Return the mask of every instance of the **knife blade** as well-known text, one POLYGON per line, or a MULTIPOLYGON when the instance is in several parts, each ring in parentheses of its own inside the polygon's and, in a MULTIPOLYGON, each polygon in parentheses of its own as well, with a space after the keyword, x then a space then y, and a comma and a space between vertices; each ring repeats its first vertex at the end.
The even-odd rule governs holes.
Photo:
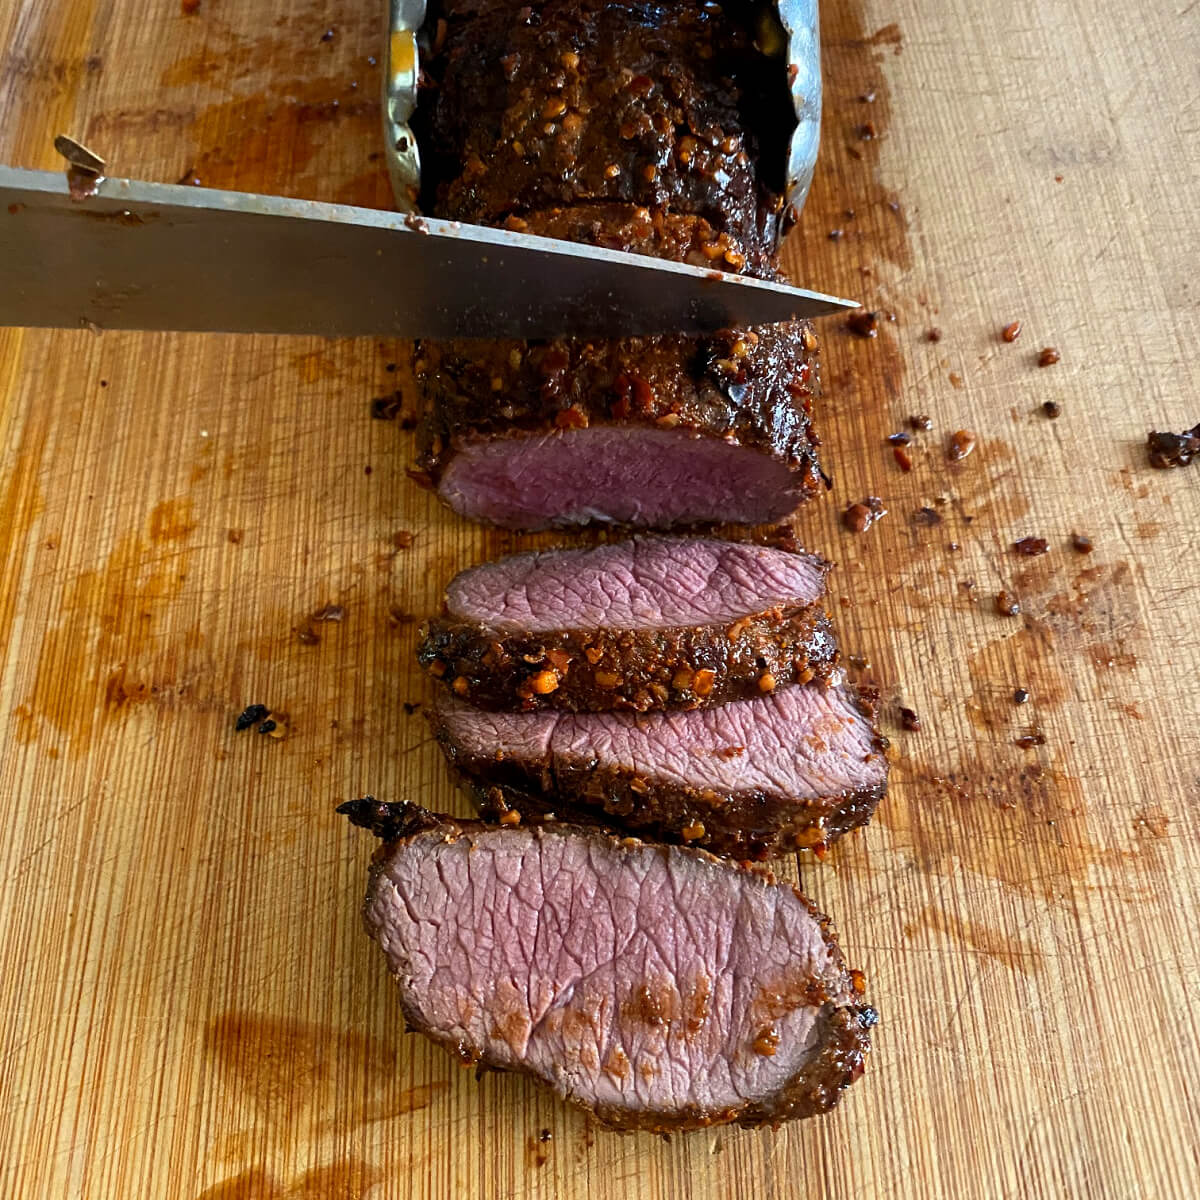
POLYGON ((93 194, 74 200, 62 174, 0 166, 0 326, 356 336, 534 338, 568 335, 605 337, 666 332, 696 333, 826 314, 856 307, 848 301, 782 284, 578 244, 424 217, 302 200, 119 179, 102 179, 93 194))

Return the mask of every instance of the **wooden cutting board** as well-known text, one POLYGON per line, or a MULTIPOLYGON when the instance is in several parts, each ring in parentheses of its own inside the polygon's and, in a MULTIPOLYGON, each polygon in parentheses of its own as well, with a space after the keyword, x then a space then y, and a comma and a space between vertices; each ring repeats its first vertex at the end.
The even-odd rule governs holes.
MULTIPOLYGON (((1200 573, 1200 469, 1151 471, 1142 446, 1149 427, 1179 430, 1200 420, 1197 159, 1200 10, 1188 5, 1126 5, 826 0, 827 119, 818 183, 790 252, 797 278, 881 310, 876 340, 825 326, 823 437, 835 487, 797 519, 802 540, 837 561, 834 610, 857 673, 882 685, 896 758, 892 791, 871 828, 799 868, 805 886, 832 915, 882 1017, 869 1070, 832 1117, 773 1131, 715 1130, 666 1140, 608 1134, 520 1079, 473 1076, 403 1029, 389 980, 357 917, 370 841, 333 815, 334 803, 365 791, 464 810, 425 731, 414 625, 457 568, 524 543, 456 521, 405 477, 412 434, 369 411, 404 380, 405 346, 370 342, 0 331, 0 791, 0 1195, 251 1200, 449 1197, 1183 1197, 1200 1191, 1197 1157, 1200 573), (932 418, 903 472, 883 439, 918 413, 932 418), (841 509, 874 494, 889 514, 861 537, 840 528, 841 509), (285 737, 233 732, 234 715, 252 701, 270 706, 285 737), (976 437, 970 458, 948 465, 943 444, 959 428, 976 437), (1048 540, 1045 556, 1023 559, 1009 548, 1026 535, 1048 540), (999 589, 1019 599, 1019 617, 994 612, 999 589), (899 703, 920 714, 919 733, 898 728, 899 703), (1093 538, 1090 556, 1070 548, 1074 532, 1093 538), (1058 348, 1059 364, 1039 370, 1041 348, 1058 348)), ((379 136, 380 4, 221 0, 9 0, 0 11, 0 161, 52 168, 52 135, 71 131, 107 156, 117 174, 387 206, 379 136)))

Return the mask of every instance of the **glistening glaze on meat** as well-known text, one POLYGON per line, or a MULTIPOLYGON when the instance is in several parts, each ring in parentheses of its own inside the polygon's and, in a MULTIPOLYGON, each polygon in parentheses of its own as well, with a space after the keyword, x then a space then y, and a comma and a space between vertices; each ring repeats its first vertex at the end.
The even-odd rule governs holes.
POLYGON ((783 60, 767 60, 754 45, 759 26, 751 4, 645 3, 635 0, 543 0, 530 4, 501 3, 433 5, 427 28, 443 17, 442 33, 423 56, 424 85, 413 124, 421 145, 424 203, 442 216, 494 225, 510 214, 599 202, 635 205, 700 216, 746 240, 774 245, 781 208, 787 140, 795 123, 783 60))
POLYGON ((887 765, 870 704, 848 687, 813 685, 786 688, 770 695, 687 712, 625 713, 488 713, 446 697, 429 717, 441 746, 486 815, 503 820, 515 813, 532 820, 549 813, 568 820, 596 823, 670 841, 685 841, 742 859, 761 858, 827 842, 868 821, 886 789, 887 765))
POLYGON ((667 1131, 731 1122, 750 1126, 817 1114, 831 1108, 862 1069, 875 1013, 864 1007, 825 919, 792 887, 697 851, 650 845, 560 825, 531 829, 491 828, 364 800, 343 806, 352 819, 390 838, 373 863, 363 917, 397 982, 405 1023, 455 1052, 465 1062, 524 1072, 615 1128, 667 1131))
POLYGON ((578 711, 689 709, 767 693, 795 682, 829 678, 836 661, 836 646, 822 602, 827 564, 814 556, 777 547, 704 538, 644 537, 594 547, 519 554, 461 572, 447 588, 445 615, 430 622, 418 652, 419 662, 461 698, 480 708, 515 711, 550 708, 578 711))

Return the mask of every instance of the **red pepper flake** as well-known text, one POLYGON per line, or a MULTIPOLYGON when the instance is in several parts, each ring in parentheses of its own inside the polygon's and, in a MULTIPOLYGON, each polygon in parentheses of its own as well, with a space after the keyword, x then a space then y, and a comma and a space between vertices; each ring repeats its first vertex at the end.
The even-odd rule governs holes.
POLYGON ((930 327, 925 333, 925 338, 928 343, 937 343, 941 341, 943 336, 942 331, 939 327, 930 327))
POLYGON ((918 732, 922 730, 922 722, 915 710, 902 706, 898 708, 901 726, 904 730, 912 732, 918 732))
POLYGON ((1008 343, 1012 343, 1016 341, 1021 333, 1022 325, 1021 321, 1017 320, 1010 323, 1001 330, 1001 337, 1004 342, 1008 343))
POLYGON ((877 337, 878 329, 878 313, 874 311, 860 310, 849 315, 846 319, 845 325, 851 332, 864 339, 877 337))
POLYGON ((654 409, 656 401, 655 393, 646 381, 637 376, 632 376, 632 389, 634 402, 643 413, 648 414, 654 409))
POLYGON ((844 526, 848 531, 858 534, 865 532, 869 527, 886 514, 887 510, 878 497, 868 497, 863 502, 850 504, 843 513, 842 521, 844 526))
POLYGON ((1056 348, 1050 347, 1045 347, 1040 351, 1037 362, 1038 367, 1047 367, 1058 363, 1061 357, 1060 353, 1056 348))
POLYGON ((914 430, 927 432, 933 430, 933 423, 931 418, 928 415, 922 414, 908 417, 908 424, 914 430))
POLYGON ((1047 539, 1030 536, 1021 539, 1012 544, 1014 552, 1029 557, 1040 556, 1048 551, 1047 539))
POLYGON ((780 1034, 774 1025, 765 1027, 758 1032, 752 1044, 755 1054, 766 1057, 773 1057, 777 1052, 780 1042, 780 1034))
POLYGON ((559 678, 556 672, 552 670, 544 670, 534 675, 530 681, 533 692, 542 695, 554 692, 559 687, 559 678))
POLYGON ((1091 538, 1077 533, 1072 535, 1071 543, 1072 549, 1081 554, 1088 554, 1092 553, 1094 546, 1091 538))
POLYGON ((1000 590, 995 599, 995 609, 998 614, 1004 616, 1018 616, 1021 611, 1019 602, 1006 591, 1000 590))
POLYGON ((1046 736, 1041 730, 1035 728, 1015 739, 1014 744, 1023 749, 1031 749, 1046 744, 1046 736))
POLYGON ((911 457, 906 449, 902 446, 897 445, 893 447, 893 456, 897 464, 903 472, 907 473, 912 470, 913 464, 911 457))
POLYGON ((555 417, 555 425, 561 429, 577 429, 586 428, 589 423, 587 415, 575 404, 559 411, 555 417))
POLYGON ((947 445, 946 456, 949 461, 961 461, 971 454, 976 444, 976 436, 969 431, 960 429, 951 435, 947 445))

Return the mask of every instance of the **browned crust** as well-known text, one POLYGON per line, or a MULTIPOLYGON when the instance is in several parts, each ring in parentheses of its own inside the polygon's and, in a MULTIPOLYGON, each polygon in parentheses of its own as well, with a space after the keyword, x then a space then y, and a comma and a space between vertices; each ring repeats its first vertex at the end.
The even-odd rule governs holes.
MULTIPOLYGON (((613 1130, 670 1133, 733 1123, 750 1128, 818 1115, 832 1109, 840 1099, 842 1091, 862 1075, 870 1045, 869 1029, 878 1021, 874 1009, 859 1003, 859 990, 845 964, 830 921, 799 891, 792 889, 818 921, 825 942, 842 975, 834 989, 822 987, 813 1000, 824 1002, 816 1050, 782 1089, 768 1099, 716 1110, 691 1107, 668 1113, 601 1105, 592 1107, 573 1097, 562 1097, 613 1130)), ((440 831, 448 841, 488 826, 436 815, 412 805, 389 806, 368 799, 342 806, 357 823, 373 827, 390 839, 382 844, 371 862, 367 892, 368 905, 387 859, 402 840, 423 833, 440 831)), ((508 1070, 531 1077, 544 1086, 553 1087, 546 1079, 525 1068, 498 1068, 481 1048, 426 1031, 403 989, 399 989, 401 1008, 408 1032, 419 1032, 452 1053, 464 1065, 508 1070)), ((659 847, 662 854, 684 854, 718 865, 721 869, 743 872, 751 886, 785 886, 759 868, 717 859, 701 850, 679 847, 659 847)), ((606 838, 595 829, 556 824, 538 829, 538 836, 576 836, 606 838)), ((636 838, 607 838, 618 849, 642 846, 636 838)))
MULTIPOLYGON (((436 709, 429 714, 430 724, 445 756, 486 820, 520 819, 536 823, 551 817, 631 833, 668 843, 684 843, 741 860, 759 861, 805 848, 828 845, 852 829, 866 825, 886 792, 886 779, 878 785, 804 801, 751 789, 729 793, 702 790, 635 773, 631 768, 580 763, 562 766, 547 759, 527 760, 472 752, 455 743, 436 709)), ((873 752, 886 767, 885 742, 876 729, 874 695, 860 693, 858 702, 876 735, 873 752)))
MULTIPOLYGON (((584 202, 612 202, 662 207, 708 217, 721 226, 774 245, 781 217, 786 141, 793 123, 784 61, 764 59, 754 45, 756 29, 751 8, 696 5, 657 7, 606 0, 541 0, 529 6, 445 4, 445 20, 422 56, 422 92, 413 124, 422 147, 423 200, 437 215, 494 225, 510 214, 584 202)), ((443 13, 433 4, 430 23, 443 13)))
POLYGON ((747 273, 766 278, 779 278, 774 254, 753 240, 746 240, 700 216, 672 212, 668 209, 610 202, 583 202, 564 207, 555 207, 507 217, 502 226, 508 230, 592 245, 602 248, 652 256, 735 273, 747 273))
POLYGON ((660 630, 564 630, 535 634, 502 633, 478 624, 438 617, 427 625, 417 655, 420 664, 466 702, 491 711, 529 711, 549 708, 576 712, 678 710, 712 706, 765 694, 790 684, 829 679, 837 661, 836 644, 828 616, 819 604, 771 610, 722 625, 665 628, 660 630))
POLYGON ((478 342, 456 341, 421 343, 416 363, 417 380, 424 396, 425 413, 419 433, 419 467, 434 485, 458 448, 470 441, 523 434, 548 435, 596 425, 640 426, 723 440, 755 449, 785 463, 793 477, 796 503, 816 493, 822 481, 811 415, 816 388, 816 337, 806 321, 741 331, 724 331, 702 338, 663 336, 594 341, 563 339, 534 343, 511 340, 478 342))

